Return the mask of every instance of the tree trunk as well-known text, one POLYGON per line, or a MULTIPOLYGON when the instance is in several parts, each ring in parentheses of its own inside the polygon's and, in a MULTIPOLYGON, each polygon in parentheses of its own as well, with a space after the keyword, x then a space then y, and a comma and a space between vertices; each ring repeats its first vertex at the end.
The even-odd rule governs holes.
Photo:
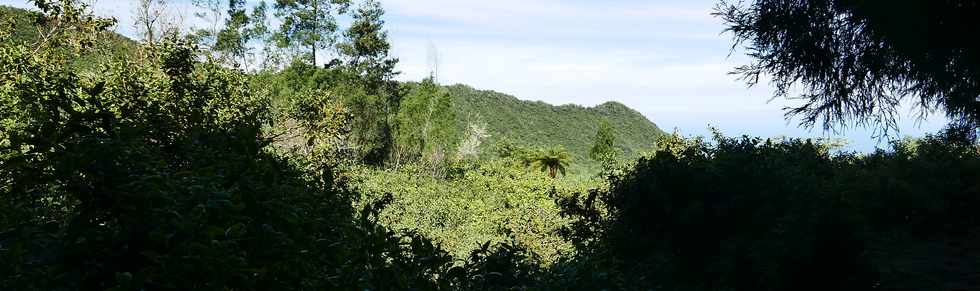
POLYGON ((316 63, 317 55, 316 57, 317 51, 317 43, 319 36, 320 31, 319 30, 319 18, 318 1, 312 1, 313 11, 313 32, 314 38, 313 38, 311 47, 312 49, 312 61, 313 66, 317 66, 317 61, 316 63))

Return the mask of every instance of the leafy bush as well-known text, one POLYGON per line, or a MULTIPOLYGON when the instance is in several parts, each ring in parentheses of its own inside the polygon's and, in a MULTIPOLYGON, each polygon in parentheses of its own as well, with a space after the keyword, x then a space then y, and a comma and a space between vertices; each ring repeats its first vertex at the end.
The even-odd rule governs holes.
POLYGON ((362 194, 362 201, 372 201, 391 193, 395 199, 391 205, 382 212, 380 222, 396 229, 415 230, 439 243, 457 258, 464 259, 485 242, 500 243, 511 241, 549 262, 557 258, 561 251, 570 251, 569 244, 557 236, 556 232, 565 220, 560 217, 553 198, 556 193, 572 192, 587 188, 588 184, 550 179, 545 175, 533 172, 512 160, 494 160, 479 162, 459 162, 450 167, 450 179, 430 176, 423 166, 407 165, 397 169, 378 170, 365 168, 359 168, 353 171, 350 185, 354 192, 362 194))
POLYGON ((103 66, 99 75, 80 76, 64 64, 60 54, 35 53, 22 45, 0 44, 0 153, 0 290, 100 289, 145 289, 168 290, 213 289, 265 290, 270 289, 431 289, 454 286, 446 273, 452 265, 450 256, 421 236, 394 232, 376 223, 377 204, 366 205, 361 213, 352 211, 351 194, 334 184, 330 168, 314 168, 319 164, 276 155, 261 132, 270 119, 266 99, 253 95, 242 74, 208 62, 196 62, 194 48, 172 40, 145 52, 146 59, 119 60, 103 66))
MULTIPOLYGON (((976 145, 965 139, 962 130, 951 130, 941 135, 927 137, 913 147, 899 142, 892 151, 880 151, 870 155, 830 154, 827 147, 815 142, 794 139, 775 141, 752 138, 717 138, 716 144, 673 137, 662 140, 655 154, 641 159, 630 169, 609 178, 609 189, 560 200, 565 214, 577 219, 565 230, 568 237, 578 242, 582 255, 574 265, 608 264, 606 271, 623 279, 609 279, 606 283, 630 282, 629 289, 657 288, 673 290, 864 290, 879 286, 898 288, 902 279, 883 272, 904 266, 886 266, 880 255, 893 246, 879 238, 902 233, 912 235, 905 240, 923 240, 930 235, 967 233, 980 226, 976 210, 980 203, 980 154, 976 145)), ((959 280, 946 277, 936 281, 959 280)))

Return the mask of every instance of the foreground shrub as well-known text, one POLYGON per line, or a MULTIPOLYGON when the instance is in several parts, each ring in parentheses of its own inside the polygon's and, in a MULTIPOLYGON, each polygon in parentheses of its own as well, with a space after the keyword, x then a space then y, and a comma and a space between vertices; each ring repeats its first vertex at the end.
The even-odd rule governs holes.
MULTIPOLYGON (((173 40, 145 50, 141 57, 106 63, 97 74, 78 76, 59 54, 33 50, 23 45, 0 44, 0 190, 0 290, 109 289, 132 290, 143 289, 166 290, 233 289, 239 290, 437 288, 436 279, 452 265, 448 255, 422 237, 398 234, 376 224, 368 205, 360 215, 351 209, 351 195, 334 185, 329 168, 310 169, 311 163, 272 154, 260 129, 269 122, 266 100, 252 94, 241 73, 206 62, 195 61, 195 48, 173 40)), ((60 6, 62 11, 80 11, 71 6, 60 6)))
POLYGON ((555 192, 570 192, 585 189, 585 185, 563 180, 558 181, 537 173, 509 160, 478 161, 460 162, 449 170, 453 175, 448 178, 431 177, 423 166, 405 165, 397 169, 378 170, 360 167, 352 171, 351 188, 362 196, 363 201, 372 201, 390 193, 395 199, 381 214, 381 223, 396 229, 416 230, 438 243, 457 258, 466 260, 473 250, 479 250, 485 241, 497 244, 512 240, 547 262, 554 261, 563 252, 571 251, 570 244, 557 235, 557 230, 567 221, 559 216, 559 210, 553 201, 555 192))
MULTIPOLYGON (((566 232, 584 250, 577 265, 610 264, 606 271, 630 283, 629 288, 660 288, 671 290, 864 290, 877 286, 901 288, 903 279, 896 276, 903 267, 886 264, 893 244, 882 237, 899 237, 906 241, 933 241, 936 235, 966 236, 980 226, 976 210, 980 205, 980 155, 975 144, 968 140, 964 130, 953 130, 912 143, 896 143, 891 151, 879 151, 869 155, 831 154, 827 147, 815 142, 800 140, 773 141, 749 138, 718 138, 713 145, 700 140, 665 139, 656 153, 640 160, 622 174, 609 177, 610 189, 559 201, 565 214, 577 219, 566 232)), ((932 279, 939 282, 964 278, 941 277, 932 279)), ((937 256, 927 263, 946 264, 937 256)), ((607 282, 614 285, 617 279, 611 278, 607 282)))

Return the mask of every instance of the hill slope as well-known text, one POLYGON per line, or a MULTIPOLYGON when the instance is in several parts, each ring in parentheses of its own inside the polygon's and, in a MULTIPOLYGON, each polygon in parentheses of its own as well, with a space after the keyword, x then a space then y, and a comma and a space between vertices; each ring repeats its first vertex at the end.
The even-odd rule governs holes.
MULTIPOLYGON (((4 39, 0 41, 10 43, 24 43, 31 44, 38 41, 39 35, 37 27, 38 19, 41 15, 37 12, 8 6, 0 5, 0 21, 10 21, 13 26, 13 32, 9 39, 4 39)), ((98 64, 115 56, 121 56, 133 51, 138 45, 136 42, 117 33, 113 32, 106 32, 102 36, 94 51, 85 55, 74 63, 80 68, 91 68, 98 64)))
POLYGON ((491 154, 494 144, 505 138, 517 143, 536 146, 564 146, 574 157, 573 164, 594 164, 587 155, 601 120, 606 120, 614 127, 617 139, 616 145, 629 156, 650 148, 657 136, 663 133, 656 125, 638 112, 618 102, 607 102, 594 107, 584 107, 577 105, 565 105, 555 106, 539 101, 524 101, 512 96, 492 91, 480 90, 464 85, 455 85, 445 87, 454 99, 454 106, 459 123, 460 132, 466 132, 470 124, 483 125, 490 136, 480 145, 482 154, 491 154))

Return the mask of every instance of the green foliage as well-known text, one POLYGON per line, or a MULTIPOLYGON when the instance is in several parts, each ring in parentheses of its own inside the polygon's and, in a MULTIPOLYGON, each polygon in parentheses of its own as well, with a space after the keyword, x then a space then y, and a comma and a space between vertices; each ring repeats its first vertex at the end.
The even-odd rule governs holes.
MULTIPOLYGON (((353 24, 343 33, 344 41, 338 44, 337 48, 340 54, 347 59, 346 65, 353 75, 360 77, 360 82, 365 88, 369 94, 378 95, 386 95, 382 97, 397 97, 397 84, 391 80, 397 73, 394 68, 398 61, 389 56, 390 45, 387 34, 384 30, 384 11, 379 2, 372 0, 367 0, 352 14, 353 24)), ((398 100, 391 100, 392 108, 397 108, 398 100)))
POLYGON ((80 10, 67 10, 47 15, 37 12, 0 5, 0 30, 5 30, 11 34, 2 38, 0 42, 10 45, 20 44, 32 47, 34 51, 46 50, 51 51, 58 51, 63 54, 67 54, 64 58, 73 66, 88 71, 99 69, 98 65, 114 58, 132 55, 137 47, 136 43, 116 33, 101 30, 115 22, 110 19, 102 19, 91 27, 68 27, 51 24, 60 22, 67 23, 78 23, 78 18, 87 17, 80 14, 80 10), (9 30, 2 27, 6 21, 10 22, 9 30), (79 55, 69 55, 75 53, 79 55))
POLYGON ((510 242, 493 245, 488 241, 472 252, 465 264, 450 271, 451 276, 459 273, 468 280, 463 284, 459 284, 459 290, 524 290, 541 288, 540 280, 542 271, 539 260, 535 254, 520 246, 510 242))
POLYGON ((422 161, 431 166, 440 166, 448 161, 457 144, 461 139, 456 127, 456 118, 453 109, 453 99, 430 78, 416 84, 409 84, 407 89, 409 93, 405 95, 398 112, 395 140, 395 159, 400 162, 422 161))
POLYGON ((356 153, 349 143, 349 136, 351 132, 350 124, 353 118, 340 99, 330 92, 321 90, 316 90, 296 96, 290 107, 290 111, 286 122, 295 121, 300 127, 291 129, 301 131, 302 141, 298 145, 287 140, 285 146, 295 149, 305 149, 304 155, 314 163, 313 167, 332 167, 351 160, 356 153))
POLYGON ((337 45, 337 50, 344 62, 341 68, 348 79, 345 85, 357 89, 346 102, 354 115, 355 142, 360 149, 362 160, 370 164, 379 165, 389 159, 394 146, 395 138, 393 133, 402 96, 398 84, 393 79, 396 74, 395 67, 398 60, 389 56, 390 45, 384 30, 383 10, 379 3, 374 1, 366 1, 352 14, 353 22, 343 34, 343 41, 337 45))
POLYGON ((293 106, 306 106, 305 101, 307 92, 329 92, 335 102, 344 106, 350 117, 348 124, 350 128, 348 140, 353 159, 371 164, 382 164, 387 156, 394 141, 391 124, 395 122, 388 112, 397 109, 397 104, 392 103, 396 98, 392 97, 387 89, 369 88, 370 81, 349 74, 349 70, 345 68, 320 68, 298 60, 280 72, 260 72, 253 77, 252 83, 267 88, 275 106, 281 110, 292 111, 298 110, 293 106), (368 93, 373 90, 375 94, 368 93))
MULTIPOLYGON (((457 85, 443 88, 430 80, 398 85, 379 3, 368 0, 352 14, 352 23, 335 48, 335 13, 345 13, 350 1, 276 1, 277 12, 285 18, 279 40, 312 50, 336 48, 339 59, 322 68, 301 58, 284 68, 248 74, 201 55, 202 51, 175 37, 138 49, 136 58, 116 58, 99 50, 111 20, 94 18, 84 5, 66 1, 37 1, 41 14, 1 7, 0 56, 0 290, 188 290, 211 289, 248 290, 734 290, 940 290, 967 287, 980 267, 980 214, 980 151, 969 128, 953 128, 925 139, 894 142, 892 150, 863 155, 834 152, 835 143, 793 139, 726 138, 715 131, 714 142, 664 134, 641 115, 615 102, 587 108, 570 105, 557 107, 457 85), (574 165, 591 170, 586 155, 603 164, 606 180, 554 179, 574 165), (618 169, 610 161, 623 149, 627 158, 650 146, 656 151, 618 169)), ((247 16, 242 1, 230 1, 227 22, 211 48, 238 58, 247 53, 248 34, 261 35, 259 11, 247 16)))
MULTIPOLYGON (((0 198, 0 290, 104 289, 139 290, 235 289, 239 290, 380 289, 448 289, 469 285, 480 265, 465 270, 453 269, 451 257, 424 237, 410 233, 397 233, 376 223, 377 215, 390 199, 366 204, 358 214, 351 207, 351 194, 337 188, 329 165, 300 157, 288 158, 272 152, 261 130, 271 119, 265 99, 255 95, 241 74, 212 63, 197 62, 195 49, 171 39, 146 50, 148 57, 102 64, 104 74, 81 76, 58 60, 64 54, 49 51, 31 52, 27 46, 0 43, 0 198)), ((331 120, 329 93, 315 92, 308 94, 311 106, 294 114, 306 129, 322 129, 323 120, 331 120)), ((501 257, 490 252, 475 256, 501 257)), ((311 137, 315 142, 322 136, 315 132, 311 137)))
POLYGON ((389 193, 393 194, 395 199, 382 213, 380 222, 393 228, 415 230, 439 243, 458 259, 465 259, 472 250, 478 250, 483 242, 502 243, 512 241, 517 245, 525 248, 546 262, 555 261, 560 251, 570 251, 569 244, 557 236, 556 230, 565 222, 558 215, 558 209, 552 200, 555 191, 562 193, 585 190, 589 185, 567 181, 552 181, 544 175, 532 175, 517 161, 505 159, 476 163, 462 162, 449 167, 450 179, 442 179, 418 173, 425 170, 419 166, 407 165, 399 169, 377 170, 362 168, 354 171, 351 184, 354 191, 363 194, 363 201, 371 201, 389 193))
POLYGON ((308 61, 316 66, 318 52, 329 48, 335 43, 335 33, 338 28, 334 13, 344 13, 350 4, 350 0, 276 0, 274 7, 276 11, 275 15, 282 19, 277 38, 281 47, 293 47, 306 50, 303 59, 308 61))
POLYGON ((616 147, 616 136, 614 130, 608 121, 603 120, 600 124, 595 136, 593 140, 593 144, 589 152, 589 158, 602 164, 604 168, 609 168, 615 164, 621 154, 621 150, 616 147))
POLYGON ((17 43, 34 43, 38 41, 39 37, 39 33, 37 28, 37 24, 44 19, 40 13, 7 6, 0 6, 0 19, 10 22, 11 27, 5 31, 11 34, 5 38, 4 42, 17 43))
POLYGON ((597 160, 614 153, 616 149, 615 146, 616 138, 614 130, 608 121, 602 121, 600 124, 593 141, 593 145, 590 150, 589 154, 591 159, 597 160))
POLYGON ((343 102, 352 115, 351 143, 359 150, 358 159, 373 165, 388 163, 396 164, 424 160, 436 169, 444 168, 444 163, 455 158, 493 158, 495 145, 505 140, 533 147, 565 146, 576 161, 571 172, 586 177, 598 171, 600 164, 607 167, 616 161, 629 158, 650 147, 651 142, 662 132, 640 114, 618 103, 608 103, 592 108, 583 108, 572 105, 555 107, 539 102, 528 102, 497 93, 477 91, 461 85, 442 87, 429 80, 399 84, 389 79, 394 76, 387 53, 378 49, 387 47, 376 13, 368 3, 355 14, 363 15, 362 27, 345 33, 345 42, 340 44, 345 62, 332 67, 320 68, 304 62, 295 62, 281 71, 259 73, 254 82, 268 86, 277 103, 286 105, 291 97, 311 89, 329 90, 342 97, 343 102), (587 132, 597 132, 602 123, 608 123, 607 134, 614 136, 614 154, 607 155, 600 163, 588 158, 595 137, 587 132))
POLYGON ((920 114, 927 114, 941 108, 953 122, 969 124, 975 128, 980 126, 980 57, 980 45, 964 37, 980 27, 980 20, 972 16, 980 13, 980 5, 971 1, 949 1, 907 0, 899 2, 883 0, 848 1, 844 0, 818 1, 761 0, 757 1, 720 1, 714 14, 725 22, 726 31, 733 33, 735 46, 745 45, 746 53, 753 62, 735 69, 750 85, 758 83, 762 74, 774 87, 774 95, 781 97, 800 97, 805 103, 788 111, 788 115, 802 116, 802 125, 811 126, 819 122, 826 129, 845 127, 850 124, 872 125, 887 131, 897 129, 896 119, 901 116, 899 108, 904 98, 909 97, 920 114))
POLYGON ((948 269, 944 272, 929 274, 924 269, 957 261, 969 264, 980 255, 963 250, 964 256, 952 257, 933 254, 932 258, 901 252, 905 248, 935 240, 968 241, 980 220, 975 209, 980 206, 980 148, 966 139, 965 130, 952 130, 942 135, 926 137, 914 148, 898 142, 891 151, 861 156, 850 154, 830 155, 828 146, 796 139, 775 141, 752 138, 716 138, 716 144, 673 137, 660 141, 657 152, 636 162, 635 166, 609 178, 610 188, 560 200, 564 214, 576 218, 565 232, 583 254, 574 264, 607 264, 606 272, 616 274, 602 283, 630 282, 626 289, 660 288, 667 290, 865 290, 879 287, 891 290, 914 290, 943 289, 935 282, 956 282, 967 279, 963 270, 948 269))
POLYGON ((274 71, 268 70, 259 72, 252 77, 253 84, 260 86, 264 86, 268 88, 270 97, 274 103, 284 106, 292 102, 291 100, 296 96, 304 94, 312 90, 329 90, 342 83, 345 78, 342 71, 322 68, 310 64, 299 60, 295 60, 282 70, 274 71))
POLYGON ((456 85, 446 87, 453 100, 457 118, 457 128, 461 133, 472 123, 485 124, 488 137, 480 150, 484 158, 495 156, 494 147, 503 140, 531 147, 548 147, 562 145, 567 149, 576 162, 572 167, 575 173, 597 173, 599 164, 590 159, 589 151, 593 146, 594 136, 603 122, 608 122, 616 138, 616 146, 623 150, 623 158, 628 159, 637 157, 640 153, 650 150, 653 143, 663 132, 641 114, 619 103, 609 102, 590 108, 585 108, 575 105, 554 106, 541 102, 523 101, 511 96, 491 91, 479 91, 463 85, 456 85))
POLYGON ((508 139, 504 138, 498 141, 494 146, 494 152, 496 153, 496 157, 503 158, 511 158, 523 161, 525 166, 529 166, 534 154, 534 151, 528 147, 514 142, 508 139))
MULTIPOLYGON (((304 59, 294 59, 290 65, 281 71, 266 71, 258 74, 255 83, 269 86, 278 104, 297 104, 288 100, 304 98, 301 94, 310 90, 326 90, 331 92, 350 114, 349 149, 353 151, 355 160, 374 165, 381 165, 389 159, 395 142, 394 130, 401 97, 398 83, 392 80, 397 73, 393 69, 398 60, 390 58, 388 51, 390 47, 383 25, 383 11, 378 3, 368 1, 353 13, 353 23, 344 32, 342 41, 336 45, 336 52, 341 59, 335 59, 322 68, 304 59)), ((348 4, 338 0, 328 6, 326 1, 278 1, 277 6, 280 15, 286 11, 295 14, 294 21, 304 21, 305 17, 314 17, 308 13, 323 13, 331 11, 329 6, 344 11, 348 4), (301 10, 312 9, 317 11, 301 10)), ((337 28, 328 14, 331 27, 319 32, 323 34, 315 38, 322 42, 317 47, 323 49, 332 48, 337 28)), ((297 38, 309 37, 309 32, 295 32, 297 38)))
MULTIPOLYGON (((192 289, 219 286, 260 286, 267 283, 299 284, 297 277, 282 276, 289 266, 299 265, 299 250, 314 248, 310 241, 286 239, 304 228, 289 222, 297 217, 282 205, 292 205, 298 197, 287 195, 281 200, 270 200, 270 195, 299 194, 303 184, 281 161, 261 153, 257 136, 259 125, 264 119, 259 100, 251 98, 238 75, 211 65, 192 62, 193 51, 178 45, 162 50, 151 66, 127 62, 109 64, 105 74, 83 79, 64 67, 54 66, 44 58, 26 54, 22 47, 4 47, 2 52, 6 81, 0 97, 3 101, 3 177, 10 177, 11 184, 3 189, 5 215, 3 219, 4 262, 12 262, 1 272, 7 289, 106 288, 192 289), (259 218, 258 213, 272 214, 271 218, 259 218)), ((318 199, 337 200, 338 195, 320 195, 318 199)))
POLYGON ((543 172, 547 172, 550 178, 554 179, 559 172, 564 177, 566 174, 566 170, 571 161, 571 157, 563 147, 555 147, 544 150, 539 150, 531 159, 531 166, 534 167, 543 172))
POLYGON ((264 40, 269 32, 269 29, 266 24, 267 5, 264 1, 255 6, 250 14, 245 7, 246 0, 228 0, 227 17, 224 28, 221 29, 216 36, 214 45, 212 49, 214 52, 219 53, 231 63, 243 68, 248 66, 248 59, 251 54, 252 49, 250 45, 256 40, 264 40))
POLYGON ((353 116, 353 140, 358 152, 358 160, 371 164, 378 165, 383 163, 392 145, 392 134, 385 111, 387 106, 386 97, 367 93, 360 89, 357 89, 347 94, 346 103, 353 116))

